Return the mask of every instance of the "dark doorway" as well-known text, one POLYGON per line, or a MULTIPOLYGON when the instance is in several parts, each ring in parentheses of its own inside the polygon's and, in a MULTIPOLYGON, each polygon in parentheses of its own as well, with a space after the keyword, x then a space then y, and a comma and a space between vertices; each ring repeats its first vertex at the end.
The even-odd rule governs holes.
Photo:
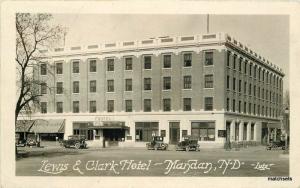
POLYGON ((230 141, 230 135, 231 137, 230 132, 231 131, 230 128, 231 122, 226 122, 226 141, 230 141))
POLYGON ((262 125, 261 140, 261 144, 263 145, 267 145, 268 143, 268 132, 267 123, 263 122, 262 121, 262 125))
POLYGON ((170 144, 177 144, 179 142, 180 138, 180 123, 178 122, 170 122, 169 125, 169 134, 170 144))
POLYGON ((118 146, 118 142, 123 140, 121 139, 124 138, 125 138, 125 129, 103 129, 103 134, 105 141, 108 141, 109 146, 118 146))

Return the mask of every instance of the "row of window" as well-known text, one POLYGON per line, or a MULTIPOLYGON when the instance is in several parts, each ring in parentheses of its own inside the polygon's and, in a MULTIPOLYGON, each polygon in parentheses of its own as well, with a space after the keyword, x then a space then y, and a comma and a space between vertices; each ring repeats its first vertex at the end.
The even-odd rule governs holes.
MULTIPOLYGON (((191 89, 192 87, 192 77, 189 75, 183 77, 183 89, 191 89)), ((204 87, 207 88, 213 88, 213 76, 214 75, 210 74, 209 75, 205 75, 205 82, 204 87)), ((163 90, 171 90, 171 77, 163 77, 163 90)), ((144 78, 144 90, 152 90, 152 79, 150 78, 144 78)), ((114 92, 115 88, 115 84, 114 80, 107 80, 107 92, 114 92)), ((133 88, 132 85, 133 84, 132 79, 125 79, 125 91, 132 91, 133 88)), ((63 94, 63 82, 57 82, 56 85, 56 94, 63 94)), ((96 80, 90 80, 89 87, 89 92, 96 92, 96 80)), ((79 81, 73 81, 73 93, 79 93, 79 81)), ((47 94, 47 85, 48 84, 45 83, 41 84, 41 94, 47 94)))
POLYGON ((266 79, 266 83, 268 83, 272 84, 277 87, 282 88, 282 79, 274 75, 268 71, 262 70, 263 69, 257 66, 259 65, 254 65, 254 67, 252 63, 249 63, 248 64, 248 60, 245 60, 245 63, 243 64, 242 65, 243 59, 242 57, 237 58, 237 56, 235 53, 233 56, 233 61, 231 66, 230 63, 231 51, 227 51, 227 65, 228 67, 232 67, 233 70, 237 70, 237 68, 240 72, 244 72, 244 74, 248 74, 249 72, 249 76, 252 76, 256 79, 258 74, 258 80, 261 81, 265 81, 266 79), (237 64, 237 59, 238 59, 238 63, 237 64))
MULTIPOLYGON (((192 53, 186 53, 184 54, 183 55, 183 66, 186 67, 191 67, 192 65, 192 53)), ((152 56, 148 55, 150 56, 143 56, 144 65, 144 69, 152 69, 152 56)), ((205 65, 208 66, 213 65, 213 52, 205 52, 205 65)), ((171 61, 171 55, 163 55, 163 68, 171 68, 172 64, 171 61)), ((126 57, 124 61, 125 65, 125 70, 132 70, 133 68, 133 58, 131 57, 126 57)), ((97 64, 96 59, 90 59, 89 62, 89 72, 97 72, 97 64)), ((79 73, 80 71, 80 64, 79 60, 75 60, 73 61, 72 62, 72 73, 79 73)), ((107 71, 114 71, 114 68, 115 62, 113 58, 109 58, 106 60, 107 64, 107 71)), ((61 62, 57 62, 56 65, 56 74, 63 74, 63 63, 61 62)), ((40 74, 43 75, 47 75, 47 64, 43 63, 42 65, 41 63, 41 70, 40 74)))
MULTIPOLYGON (((258 96, 257 97, 267 100, 269 100, 274 102, 281 103, 281 94, 276 93, 263 88, 257 87, 256 85, 252 85, 251 83, 244 82, 243 90, 244 94, 247 94, 247 84, 248 86, 248 95, 253 95, 254 97, 258 96)), ((237 80, 234 76, 232 79, 232 90, 234 91, 238 90, 238 92, 242 93, 242 80, 238 80, 238 87, 236 87, 237 80)), ((227 83, 226 85, 227 89, 230 89, 230 77, 228 74, 227 79, 227 83)))
MULTIPOLYGON (((213 97, 205 97, 204 100, 204 110, 207 111, 212 111, 213 109, 213 97)), ((190 98, 183 98, 183 110, 186 111, 191 111, 192 109, 192 99, 190 98)), ((151 112, 152 110, 152 100, 150 99, 144 99, 143 111, 146 112, 151 112)), ((171 100, 172 99, 167 98, 163 99, 163 111, 171 111, 171 100)), ((133 101, 131 100, 125 100, 125 111, 128 112, 132 112, 133 106, 133 101)), ((89 101, 89 111, 90 113, 94 113, 98 110, 97 109, 96 101, 89 101)), ((107 100, 107 112, 114 112, 114 107, 115 103, 114 100, 107 100)), ((80 110, 79 101, 73 101, 73 113, 79 113, 80 110)), ((63 113, 63 102, 56 102, 56 113, 63 113)), ((41 113, 47 113, 47 102, 41 102, 41 113)))
MULTIPOLYGON (((278 117, 280 112, 278 109, 269 107, 269 108, 267 107, 250 103, 244 102, 243 106, 243 110, 242 107, 242 101, 238 101, 238 109, 236 109, 236 101, 234 98, 232 101, 232 112, 235 112, 242 113, 242 109, 243 111, 243 113, 247 113, 257 115, 255 114, 269 116, 274 117, 278 117), (248 110, 247 108, 248 106, 248 110)), ((226 110, 229 111, 230 111, 230 100, 231 99, 227 98, 226 105, 226 110)))

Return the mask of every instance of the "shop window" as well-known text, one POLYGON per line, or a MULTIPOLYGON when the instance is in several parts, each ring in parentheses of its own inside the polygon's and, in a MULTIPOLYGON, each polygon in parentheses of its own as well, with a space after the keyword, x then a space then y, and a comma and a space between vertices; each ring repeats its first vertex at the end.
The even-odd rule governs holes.
POLYGON ((135 131, 136 135, 135 137, 136 141, 149 142, 152 140, 152 136, 158 135, 159 128, 158 127, 158 122, 136 122, 135 125, 135 131))
POLYGON ((163 68, 171 68, 171 55, 164 55, 163 58, 163 68))
POLYGON ((87 140, 93 140, 94 136, 94 131, 88 128, 93 125, 92 124, 91 122, 87 122, 79 123, 75 122, 74 124, 73 122, 73 134, 76 135, 83 135, 85 136, 87 140))
POLYGON ((133 66, 132 65, 132 58, 131 57, 127 57, 126 59, 125 57, 125 70, 132 70, 133 66))
POLYGON ((215 141, 215 122, 192 122, 191 125, 191 135, 201 141, 215 141))

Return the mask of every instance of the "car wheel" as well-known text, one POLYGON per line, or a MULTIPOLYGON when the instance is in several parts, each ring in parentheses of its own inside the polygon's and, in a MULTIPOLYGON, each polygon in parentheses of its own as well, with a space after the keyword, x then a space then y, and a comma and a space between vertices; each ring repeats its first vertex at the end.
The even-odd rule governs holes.
POLYGON ((76 143, 75 146, 76 149, 79 149, 80 147, 80 143, 76 143))

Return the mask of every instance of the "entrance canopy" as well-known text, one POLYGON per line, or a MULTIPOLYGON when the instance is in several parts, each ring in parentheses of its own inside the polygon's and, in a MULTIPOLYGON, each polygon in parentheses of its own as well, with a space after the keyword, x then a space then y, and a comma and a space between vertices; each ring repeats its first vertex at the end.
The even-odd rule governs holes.
POLYGON ((125 126, 125 122, 117 121, 104 121, 106 122, 101 122, 99 126, 91 126, 88 128, 93 129, 129 129, 129 127, 127 126, 125 126))

